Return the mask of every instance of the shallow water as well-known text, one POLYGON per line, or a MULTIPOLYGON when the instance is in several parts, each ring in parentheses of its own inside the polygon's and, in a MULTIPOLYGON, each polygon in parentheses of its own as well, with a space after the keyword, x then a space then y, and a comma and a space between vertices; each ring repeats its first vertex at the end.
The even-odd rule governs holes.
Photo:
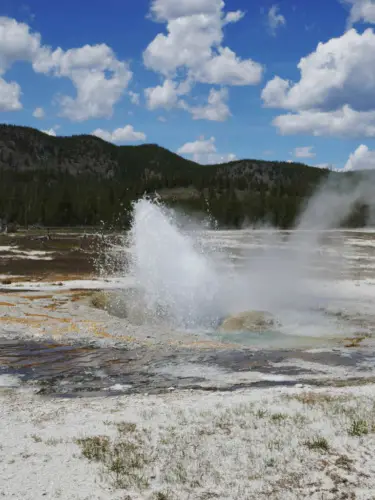
POLYGON ((269 348, 280 349, 284 348, 297 349, 317 347, 328 347, 337 346, 342 337, 314 337, 306 335, 301 335, 285 334, 278 331, 262 331, 262 333, 245 331, 247 332, 237 332, 225 333, 213 332, 209 334, 209 336, 221 342, 227 342, 247 346, 252 346, 258 348, 269 348))
POLYGON ((10 341, 0 337, 0 387, 13 386, 15 381, 22 385, 31 385, 39 394, 75 397, 105 395, 111 396, 123 393, 158 393, 176 389, 207 390, 233 390, 246 387, 262 387, 278 385, 313 384, 322 383, 319 375, 336 377, 344 370, 348 380, 375 375, 368 372, 368 364, 374 361, 364 352, 345 352, 324 350, 310 351, 291 349, 263 350, 233 349, 207 350, 169 348, 151 350, 146 348, 131 350, 80 345, 66 345, 47 342, 30 342, 10 341))

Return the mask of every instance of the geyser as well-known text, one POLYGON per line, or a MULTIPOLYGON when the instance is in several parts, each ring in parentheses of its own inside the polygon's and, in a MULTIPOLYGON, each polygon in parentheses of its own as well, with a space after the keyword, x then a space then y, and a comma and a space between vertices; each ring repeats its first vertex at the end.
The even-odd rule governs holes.
POLYGON ((176 214, 159 203, 141 199, 134 206, 133 222, 131 232, 131 271, 134 276, 137 287, 143 292, 145 307, 162 315, 166 315, 175 321, 178 325, 187 327, 210 326, 218 322, 220 314, 220 293, 221 277, 215 262, 189 234, 178 228, 176 214))
MULTIPOLYGON (((186 223, 186 217, 181 219, 178 214, 157 201, 142 199, 134 203, 132 227, 130 233, 130 272, 141 295, 147 317, 164 318, 179 327, 197 329, 216 328, 227 316, 253 310, 270 312, 275 318, 275 324, 290 325, 302 324, 310 326, 310 331, 328 320, 323 312, 332 298, 324 294, 317 278, 317 268, 331 268, 332 255, 325 254, 321 245, 326 230, 336 227, 345 219, 358 201, 372 202, 372 192, 367 182, 358 182, 354 187, 346 184, 346 179, 338 183, 336 178, 334 185, 329 183, 322 187, 310 201, 300 218, 296 231, 292 231, 288 237, 277 231, 266 232, 269 243, 261 253, 254 251, 254 245, 238 246, 241 262, 236 262, 223 252, 220 239, 207 237, 211 233, 198 224, 186 223)), ((240 234, 251 236, 252 231, 239 231, 240 234)), ((339 254, 335 259, 335 265, 339 266, 339 254)))

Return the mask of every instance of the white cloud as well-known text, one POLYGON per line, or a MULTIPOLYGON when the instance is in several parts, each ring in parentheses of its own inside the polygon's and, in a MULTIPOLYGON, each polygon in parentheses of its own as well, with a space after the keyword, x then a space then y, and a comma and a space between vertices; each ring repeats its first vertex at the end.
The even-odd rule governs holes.
POLYGON ((225 24, 235 23, 241 20, 245 15, 245 14, 243 11, 239 10, 235 11, 229 12, 225 15, 224 21, 224 25, 225 24))
POLYGON ((110 132, 99 128, 93 131, 92 135, 99 137, 109 142, 119 143, 126 142, 131 142, 146 141, 146 135, 142 132, 138 132, 134 130, 133 126, 127 125, 122 128, 118 128, 110 132))
POLYGON ((343 3, 351 6, 350 13, 348 21, 348 25, 351 26, 357 22, 375 23, 375 4, 373 0, 341 0, 343 3))
POLYGON ((203 164, 211 164, 224 163, 236 160, 236 155, 232 153, 222 155, 218 153, 215 142, 215 138, 205 139, 202 135, 197 141, 191 142, 186 143, 177 150, 177 154, 186 155, 192 158, 195 162, 203 164))
POLYGON ((375 169, 375 151, 369 149, 366 145, 362 144, 351 154, 350 154, 349 158, 343 170, 345 171, 362 170, 375 169))
POLYGON ((179 101, 179 96, 181 95, 181 91, 177 83, 172 81, 173 80, 166 79, 163 84, 152 88, 145 89, 145 95, 147 103, 147 106, 150 110, 154 110, 160 108, 171 109, 177 106, 179 101))
POLYGON ((191 74, 212 58, 213 54, 212 49, 213 46, 219 46, 223 38, 221 18, 217 15, 212 16, 201 14, 190 16, 177 18, 168 22, 167 26, 168 34, 159 33, 146 49, 143 55, 146 67, 162 74, 167 77, 173 76, 178 68, 182 69, 186 68, 191 74))
POLYGON ((215 140, 214 136, 207 140, 203 137, 200 137, 197 141, 191 142, 186 143, 178 149, 177 154, 187 154, 191 155, 196 154, 207 154, 216 152, 215 140))
POLYGON ((132 91, 128 91, 128 94, 132 103, 132 104, 137 105, 141 104, 140 103, 140 94, 132 91))
POLYGON ((218 48, 218 55, 214 56, 203 65, 202 68, 197 68, 195 72, 195 78, 202 83, 215 84, 219 84, 236 86, 253 85, 259 83, 261 79, 263 68, 260 64, 256 63, 250 59, 246 60, 241 60, 232 50, 227 47, 223 48, 218 48))
POLYGON ((167 21, 183 17, 195 15, 207 15, 216 13, 221 10, 223 4, 222 0, 153 0, 151 4, 151 12, 157 21, 167 21))
POLYGON ((117 60, 111 48, 104 44, 92 46, 88 45, 77 49, 70 49, 65 52, 58 48, 39 61, 37 67, 40 71, 53 74, 58 77, 69 77, 76 88, 77 94, 76 99, 66 95, 59 99, 62 107, 61 114, 74 121, 82 121, 92 118, 111 117, 115 103, 121 98, 132 76, 126 63, 117 60))
POLYGON ((226 102, 228 98, 228 93, 227 89, 223 88, 219 90, 211 89, 208 98, 207 104, 203 106, 189 107, 188 110, 191 113, 194 120, 198 120, 205 119, 205 120, 222 122, 228 119, 231 115, 230 110, 226 102))
POLYGON ((356 110, 362 111, 375 108, 375 102, 373 98, 375 90, 375 35, 372 29, 367 29, 361 34, 353 29, 339 37, 330 39, 327 43, 318 43, 316 51, 301 59, 298 65, 301 75, 300 81, 295 83, 276 77, 267 84, 262 93, 262 97, 266 106, 296 110, 309 109, 332 110, 347 104, 356 110))
POLYGON ((159 116, 158 118, 158 122, 159 121, 163 123, 165 123, 167 121, 165 117, 163 116, 159 116))
POLYGON ((38 107, 34 110, 33 115, 35 117, 40 119, 45 117, 45 113, 43 109, 44 108, 38 107))
POLYGON ((276 75, 273 79, 268 82, 262 91, 261 96, 263 100, 265 106, 271 108, 282 108, 288 106, 286 98, 286 95, 291 85, 290 81, 284 80, 277 76, 276 75))
MULTIPOLYGON (((39 33, 31 33, 28 25, 3 16, 0 20, 0 75, 5 73, 16 61, 25 61, 31 64, 35 72, 58 77, 65 77, 70 79, 76 88, 77 97, 64 96, 60 98, 62 109, 62 115, 76 121, 82 121, 90 118, 107 117, 111 116, 114 104, 119 100, 132 76, 127 64, 117 59, 111 48, 104 44, 91 46, 87 45, 80 48, 70 49, 65 51, 60 48, 53 50, 41 43, 41 37, 39 33)), ((16 84, 12 81, 13 90, 16 91, 16 84)), ((20 91, 18 86, 18 96, 20 91)))
POLYGON ((305 147, 296 147, 291 154, 295 157, 298 158, 312 158, 316 156, 316 154, 312 151, 313 147, 314 146, 307 146, 305 147))
POLYGON ((21 89, 17 82, 7 82, 2 78, 0 78, 0 112, 13 111, 22 109, 22 105, 20 101, 21 89))
POLYGON ((27 61, 31 63, 38 57, 41 49, 41 36, 37 33, 30 33, 30 29, 28 25, 24 23, 20 23, 13 19, 5 17, 0 17, 0 74, 4 74, 12 65, 15 61, 27 61))
POLYGON ((56 131, 58 127, 52 127, 52 128, 45 130, 40 130, 44 133, 48 135, 56 137, 57 134, 56 131))
POLYGON ((331 39, 325 43, 319 43, 315 51, 300 60, 298 67, 301 73, 301 79, 296 83, 282 79, 277 76, 267 83, 262 92, 262 98, 266 107, 283 108, 298 113, 279 116, 274 120, 274 124, 280 128, 281 133, 302 133, 318 135, 326 134, 331 135, 359 135, 358 124, 360 129, 365 131, 365 136, 373 136, 375 102, 373 97, 375 93, 375 34, 372 29, 367 29, 361 34, 352 28, 340 37, 331 39))
MULTIPOLYGON (((173 94, 173 88, 178 89, 180 80, 189 82, 189 88, 183 95, 188 95, 196 82, 214 85, 255 85, 261 81, 263 70, 263 66, 251 59, 242 59, 229 48, 223 45, 224 33, 223 29, 226 24, 239 22, 245 14, 241 11, 224 12, 225 2, 220 0, 153 0, 151 6, 151 13, 155 20, 166 23, 167 33, 159 33, 151 42, 143 53, 143 59, 146 67, 164 76, 165 80, 163 85, 155 88, 159 92, 168 82, 170 98, 165 100, 168 108, 182 105, 187 110, 189 106, 185 103, 181 103, 177 96, 173 94)), ((152 93, 152 89, 148 89, 148 94, 152 93)), ((148 101, 152 101, 152 95, 148 101)))
POLYGON ((276 30, 277 32, 278 27, 282 26, 286 24, 286 20, 284 16, 280 13, 279 12, 279 7, 276 5, 272 5, 268 12, 268 26, 272 35, 276 35, 276 30))
POLYGON ((302 111, 299 113, 290 113, 278 116, 272 122, 278 129, 282 135, 303 134, 311 134, 315 136, 362 137, 360 136, 371 137, 375 137, 375 111, 363 112, 355 111, 348 106, 343 106, 342 108, 331 112, 324 112, 312 110, 310 111, 302 111))
MULTIPOLYGON (((263 69, 261 65, 249 59, 242 60, 228 48, 221 45, 223 40, 223 25, 227 22, 238 22, 242 16, 238 13, 228 13, 227 17, 223 17, 224 2, 220 0, 210 0, 207 4, 207 12, 194 9, 192 3, 187 9, 189 2, 175 2, 177 10, 185 13, 176 18, 172 15, 163 17, 167 22, 167 35, 160 32, 144 51, 144 62, 147 67, 168 77, 173 76, 178 69, 185 69, 192 80, 206 82, 206 74, 211 74, 213 65, 216 69, 209 82, 219 84, 230 81, 234 73, 236 85, 245 85, 259 83, 263 69), (237 74, 242 74, 240 84, 237 74), (212 78, 216 75, 217 79, 212 78)), ((160 0, 152 4, 166 7, 167 2, 160 0)), ((197 5, 204 2, 196 0, 197 5)))

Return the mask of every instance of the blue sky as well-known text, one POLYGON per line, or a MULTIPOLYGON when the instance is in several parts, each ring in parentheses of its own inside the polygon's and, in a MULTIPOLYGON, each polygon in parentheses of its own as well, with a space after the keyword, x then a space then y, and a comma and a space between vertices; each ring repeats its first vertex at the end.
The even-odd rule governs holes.
POLYGON ((203 163, 239 158, 256 158, 299 161, 314 165, 328 164, 345 169, 375 168, 375 8, 374 0, 210 0, 116 0, 98 1, 2 0, 0 7, 0 108, 2 122, 31 126, 59 135, 93 133, 118 144, 155 143, 203 163))

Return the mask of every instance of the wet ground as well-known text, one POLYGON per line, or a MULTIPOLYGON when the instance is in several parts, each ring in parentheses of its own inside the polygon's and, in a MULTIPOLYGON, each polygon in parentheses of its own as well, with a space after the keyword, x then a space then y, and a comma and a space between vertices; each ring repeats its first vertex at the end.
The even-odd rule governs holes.
POLYGON ((141 348, 130 350, 119 348, 82 345, 66 345, 47 342, 23 342, 0 339, 0 376, 8 376, 15 382, 34 386, 39 394, 53 394, 61 396, 114 395, 121 393, 157 393, 177 389, 231 390, 249 387, 265 387, 277 385, 307 385, 369 383, 375 381, 375 374, 369 368, 375 360, 366 350, 341 350, 320 352, 296 350, 207 349, 202 352, 196 349, 170 349, 166 352, 159 349, 141 348))
MULTIPOLYGON (((371 382, 375 380, 373 341, 375 287, 372 279, 375 274, 375 234, 370 232, 333 232, 325 236, 322 251, 331 256, 331 260, 324 260, 323 276, 338 270, 338 251, 346 266, 340 266, 340 278, 329 282, 332 310, 324 312, 331 322, 332 332, 315 335, 321 325, 311 325, 314 334, 300 335, 297 327, 285 333, 220 335, 216 333, 183 332, 152 325, 133 325, 124 319, 93 308, 91 301, 93 290, 106 288, 118 290, 127 285, 126 280, 113 278, 110 273, 104 278, 98 278, 98 269, 102 264, 108 271, 108 249, 122 250, 117 236, 101 237, 102 253, 98 250, 97 236, 65 233, 51 233, 47 239, 43 234, 23 234, 0 237, 0 269, 2 285, 0 292, 0 386, 31 384, 39 394, 67 396, 115 395, 125 393, 156 393, 178 389, 233 390, 248 387, 306 384, 311 385, 342 385, 371 382)), ((260 234, 229 232, 208 233, 207 241, 220 240, 222 248, 235 262, 250 251, 261 255, 269 243, 260 234)), ((120 251, 117 257, 110 260, 110 271, 116 271, 123 265, 123 256, 120 251)), ((318 255, 315 264, 317 270, 322 261, 318 255)))

